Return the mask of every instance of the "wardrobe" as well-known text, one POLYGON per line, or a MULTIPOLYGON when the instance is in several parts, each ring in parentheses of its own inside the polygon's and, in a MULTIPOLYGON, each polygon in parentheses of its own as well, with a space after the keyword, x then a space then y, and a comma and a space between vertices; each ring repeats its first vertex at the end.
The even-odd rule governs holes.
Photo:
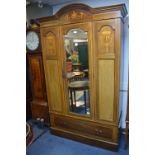
POLYGON ((57 135, 93 145, 117 151, 119 143, 119 103, 120 81, 120 74, 121 56, 123 52, 123 18, 128 14, 124 4, 105 7, 93 8, 84 4, 71 4, 60 9, 54 16, 39 18, 40 26, 41 38, 46 85, 50 119, 50 123, 51 133, 57 135), (84 48, 82 47, 87 46, 85 55, 89 56, 86 59, 87 65, 83 66, 79 58, 79 53, 82 54, 78 50, 84 48), (72 65, 70 72, 66 69, 68 64, 72 65), (79 67, 74 70, 74 66, 79 67))

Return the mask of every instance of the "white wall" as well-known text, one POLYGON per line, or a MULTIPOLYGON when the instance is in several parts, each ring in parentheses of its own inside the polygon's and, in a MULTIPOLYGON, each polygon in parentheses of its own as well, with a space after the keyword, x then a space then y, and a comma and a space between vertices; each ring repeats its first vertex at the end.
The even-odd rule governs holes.
MULTIPOLYGON (((129 53, 129 30, 128 26, 129 24, 129 20, 128 15, 125 19, 124 28, 124 51, 123 56, 121 60, 121 73, 120 90, 120 105, 119 109, 121 114, 122 115, 120 124, 121 128, 125 128, 126 126, 126 121, 125 123, 126 117, 127 102, 128 80, 128 75, 129 53)), ((92 7, 97 7, 113 5, 124 3, 126 4, 127 11, 129 12, 129 5, 128 0, 73 0, 75 1, 59 5, 53 6, 53 14, 54 14, 61 8, 66 5, 74 3, 83 3, 92 7)))

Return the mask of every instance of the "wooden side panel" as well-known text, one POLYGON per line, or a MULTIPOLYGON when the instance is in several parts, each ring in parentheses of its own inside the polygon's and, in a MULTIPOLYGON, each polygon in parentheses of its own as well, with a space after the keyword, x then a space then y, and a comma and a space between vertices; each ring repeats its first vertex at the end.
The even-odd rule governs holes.
POLYGON ((30 56, 29 58, 29 62, 31 65, 29 66, 31 66, 30 70, 31 68, 31 73, 33 85, 33 94, 34 98, 43 98, 44 96, 43 87, 42 83, 43 85, 42 76, 43 76, 41 70, 42 67, 41 62, 42 64, 41 59, 41 57, 37 56, 30 56))
POLYGON ((64 100, 63 99, 63 90, 62 82, 63 84, 62 73, 62 68, 60 52, 60 27, 47 27, 49 28, 45 28, 41 29, 42 42, 43 52, 43 59, 45 71, 45 76, 47 89, 47 93, 49 110, 51 112, 56 112, 60 113, 63 112, 63 108, 62 108, 64 100))
POLYGON ((60 83, 60 76, 58 70, 59 67, 58 62, 57 60, 48 60, 46 61, 47 75, 47 80, 49 92, 49 96, 48 97, 49 103, 53 103, 49 105, 50 110, 59 111, 61 111, 62 107, 61 106, 62 100, 61 102, 62 97, 60 83))
POLYGON ((98 77, 99 81, 99 101, 98 99, 99 103, 97 104, 99 104, 98 109, 99 107, 99 119, 111 121, 113 121, 113 117, 114 103, 113 105, 114 99, 114 61, 112 60, 99 60, 98 65, 98 69, 99 73, 98 77))
POLYGON ((57 57, 59 53, 59 45, 60 47, 59 40, 60 42, 59 37, 59 28, 53 27, 52 28, 48 28, 44 29, 43 33, 41 34, 43 34, 44 42, 43 46, 44 51, 43 51, 45 56, 47 57, 45 58, 59 58, 57 57))
POLYGON ((94 23, 95 43, 95 66, 96 70, 95 74, 96 88, 96 119, 103 122, 110 122, 114 124, 118 124, 118 113, 119 93, 119 76, 120 64, 119 66, 120 58, 120 28, 118 25, 119 20, 114 19, 110 19, 108 20, 97 21, 94 23))
POLYGON ((45 41, 47 46, 46 47, 46 55, 52 55, 52 56, 56 55, 56 37, 54 33, 50 32, 46 34, 46 36, 45 41))

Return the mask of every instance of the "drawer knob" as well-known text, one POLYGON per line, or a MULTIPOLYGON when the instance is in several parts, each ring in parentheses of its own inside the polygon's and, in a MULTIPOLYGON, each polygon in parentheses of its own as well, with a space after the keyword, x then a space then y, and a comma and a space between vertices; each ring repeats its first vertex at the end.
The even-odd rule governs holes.
POLYGON ((94 130, 97 132, 100 130, 96 129, 94 130))
POLYGON ((103 133, 104 132, 100 129, 99 131, 99 129, 95 129, 96 133, 99 134, 103 133))
POLYGON ((68 123, 64 122, 62 123, 65 125, 68 123))

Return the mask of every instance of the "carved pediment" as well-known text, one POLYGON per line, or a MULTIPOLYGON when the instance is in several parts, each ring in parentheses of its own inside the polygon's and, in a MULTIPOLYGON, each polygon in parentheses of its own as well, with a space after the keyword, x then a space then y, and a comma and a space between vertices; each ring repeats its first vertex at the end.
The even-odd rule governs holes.
POLYGON ((78 4, 72 4, 65 6, 59 10, 56 14, 50 17, 44 17, 39 19, 39 22, 42 23, 50 21, 55 21, 56 24, 58 22, 60 24, 62 20, 62 24, 64 22, 87 20, 91 20, 93 15, 99 15, 95 17, 98 19, 101 16, 98 14, 106 13, 108 12, 111 14, 108 15, 112 17, 110 18, 116 18, 125 17, 127 13, 126 9, 125 4, 121 4, 112 6, 108 6, 96 8, 92 8, 89 6, 84 4, 78 3, 80 4, 76 3, 78 4), (114 15, 110 13, 111 12, 113 12, 113 10, 115 15, 113 16, 114 15), (117 14, 116 12, 117 10, 117 14))
POLYGON ((91 19, 91 14, 90 13, 79 10, 73 10, 67 13, 62 16, 61 15, 61 20, 66 21, 83 20, 90 19, 91 19))

